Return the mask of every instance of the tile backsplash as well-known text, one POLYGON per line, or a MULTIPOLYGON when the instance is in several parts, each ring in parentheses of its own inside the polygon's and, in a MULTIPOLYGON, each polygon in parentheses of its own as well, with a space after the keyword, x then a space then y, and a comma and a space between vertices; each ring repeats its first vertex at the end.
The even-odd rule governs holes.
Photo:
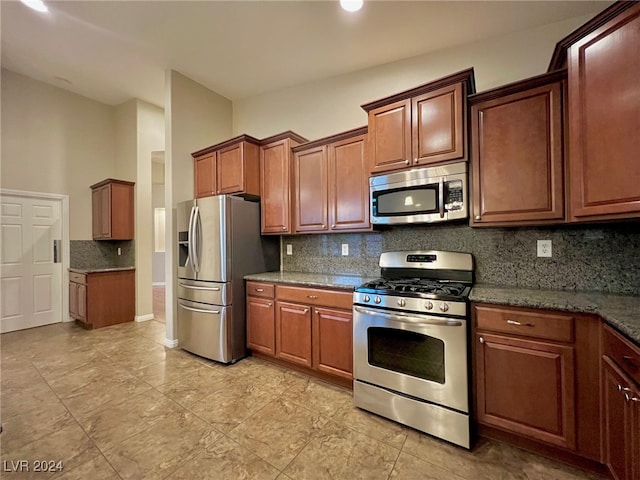
POLYGON ((94 268, 109 268, 134 266, 135 262, 135 241, 103 241, 81 240, 70 240, 70 246, 69 259, 71 268, 89 269, 94 268), (117 252, 119 247, 121 250, 121 256, 117 252))
POLYGON ((382 251, 430 249, 469 252, 474 256, 476 282, 515 287, 568 290, 591 290, 625 294, 640 295, 640 222, 588 225, 525 228, 471 228, 465 225, 450 224, 395 227, 377 233, 282 236, 282 271, 315 272, 339 274, 354 274, 375 277, 379 276, 378 258, 382 251), (551 240, 553 257, 540 259, 535 253, 538 239, 551 240), (342 243, 349 244, 349 256, 341 256, 342 243), (293 255, 286 255, 286 244, 292 245, 293 255))

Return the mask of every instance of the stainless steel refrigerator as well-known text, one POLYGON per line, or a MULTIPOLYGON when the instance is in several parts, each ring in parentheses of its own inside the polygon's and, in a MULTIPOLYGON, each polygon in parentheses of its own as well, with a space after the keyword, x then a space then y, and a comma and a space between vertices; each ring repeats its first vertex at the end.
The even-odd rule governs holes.
POLYGON ((195 354, 224 363, 232 363, 246 355, 245 291, 243 277, 248 274, 279 269, 279 237, 260 237, 260 203, 247 201, 240 197, 222 195, 202 198, 177 204, 178 249, 177 310, 178 341, 180 347, 195 354))

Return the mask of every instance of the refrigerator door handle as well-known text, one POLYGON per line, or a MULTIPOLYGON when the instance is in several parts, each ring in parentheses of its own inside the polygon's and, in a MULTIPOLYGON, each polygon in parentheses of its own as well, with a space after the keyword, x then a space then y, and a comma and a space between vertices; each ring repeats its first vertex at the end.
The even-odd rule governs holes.
POLYGON ((193 267, 195 272, 199 274, 200 268, 199 251, 200 247, 199 243, 200 227, 200 220, 199 207, 196 205, 194 208, 193 235, 193 240, 192 244, 193 248, 193 267))
POLYGON ((192 206, 189 219, 188 232, 188 240, 187 245, 188 255, 187 264, 191 264, 192 269, 194 264, 192 252, 193 250, 193 222, 195 210, 195 206, 192 206))
POLYGON ((187 310, 199 313, 214 314, 220 314, 220 310, 215 310, 199 309, 187 306, 179 302, 179 306, 184 309, 187 310))
POLYGON ((189 285, 181 283, 178 285, 184 288, 196 290, 216 291, 218 291, 222 290, 218 287, 202 287, 189 285))

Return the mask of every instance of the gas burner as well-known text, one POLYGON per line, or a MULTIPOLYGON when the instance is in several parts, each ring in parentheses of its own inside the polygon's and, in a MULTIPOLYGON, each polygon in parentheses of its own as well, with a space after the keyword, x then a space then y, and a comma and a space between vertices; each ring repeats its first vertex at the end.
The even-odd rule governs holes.
POLYGON ((389 279, 382 278, 367 283, 358 288, 381 294, 406 293, 428 294, 437 296, 456 297, 464 298, 468 292, 468 285, 463 283, 421 278, 411 278, 389 279))

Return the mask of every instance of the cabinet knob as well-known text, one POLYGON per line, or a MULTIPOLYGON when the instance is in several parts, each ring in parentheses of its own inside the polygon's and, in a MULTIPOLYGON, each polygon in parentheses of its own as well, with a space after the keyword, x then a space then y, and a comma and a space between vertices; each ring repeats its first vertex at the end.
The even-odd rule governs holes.
POLYGON ((415 158, 414 161, 415 164, 419 163, 418 162, 418 158, 415 158))
POLYGON ((322 228, 326 228, 326 225, 324 224, 322 224, 322 228))
POLYGON ((405 159, 405 164, 408 165, 409 165, 410 161, 407 159, 406 161, 405 159))
POLYGON ((271 302, 270 302, 268 303, 268 307, 270 307, 274 304, 271 302))
POLYGON ((336 228, 336 225, 334 224, 332 224, 331 228, 334 229, 336 228))
POLYGON ((481 216, 480 215, 476 215, 475 218, 475 220, 481 220, 481 216))
POLYGON ((286 226, 283 226, 282 229, 284 232, 286 230, 286 226))
POLYGON ((479 340, 479 341, 482 345, 485 341, 483 337, 480 337, 479 340))

